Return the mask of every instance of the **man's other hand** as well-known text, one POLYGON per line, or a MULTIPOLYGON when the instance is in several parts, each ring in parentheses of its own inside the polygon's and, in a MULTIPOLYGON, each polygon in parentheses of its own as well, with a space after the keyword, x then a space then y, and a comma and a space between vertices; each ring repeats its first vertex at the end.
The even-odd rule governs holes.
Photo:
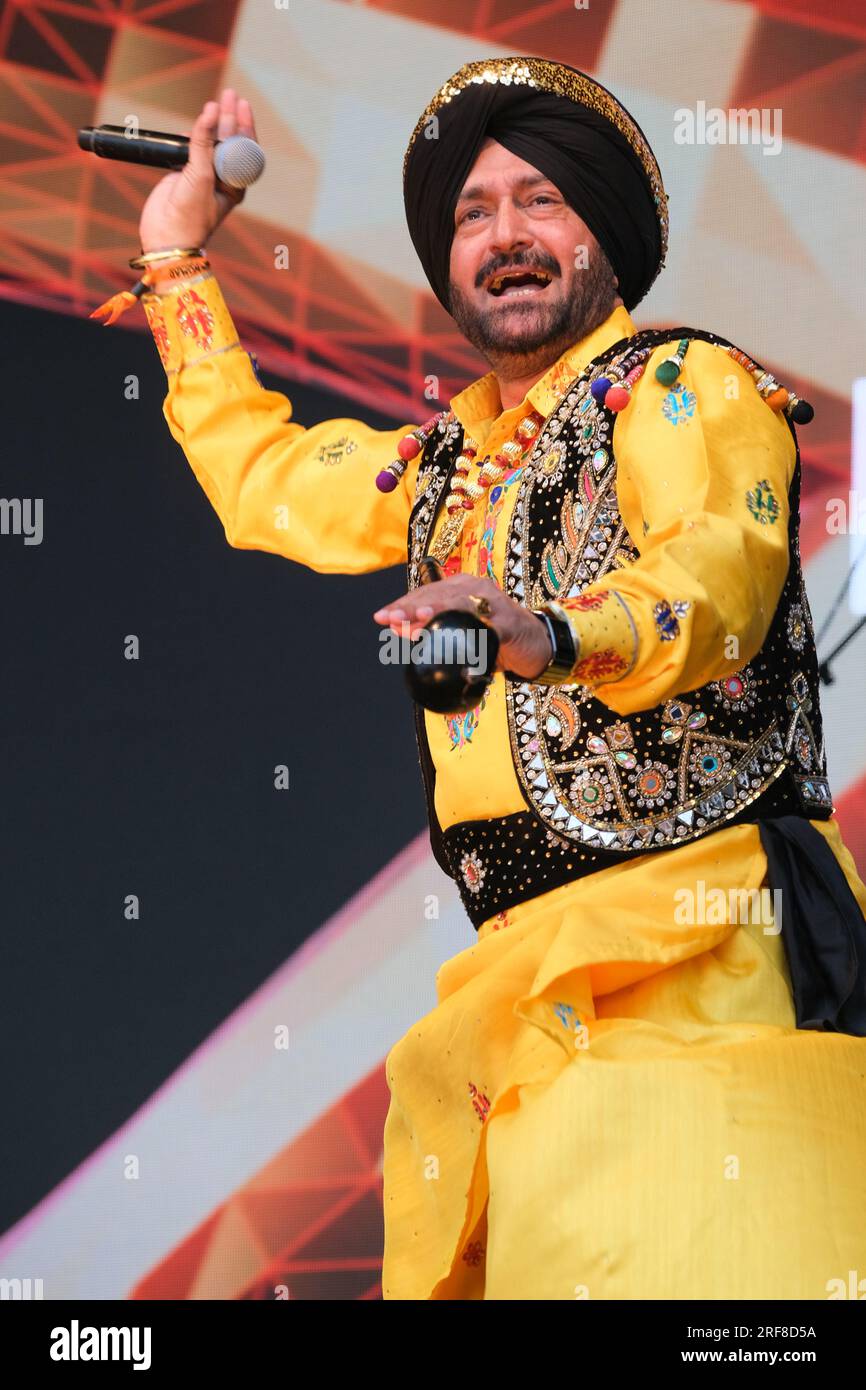
POLYGON ((443 580, 426 584, 387 605, 373 614, 374 620, 384 626, 390 626, 399 635, 414 638, 432 617, 447 610, 463 610, 475 614, 475 607, 469 595, 487 598, 491 609, 490 615, 481 620, 497 632, 500 644, 495 670, 507 670, 525 679, 533 679, 547 667, 552 655, 547 628, 541 619, 509 597, 490 579, 459 573, 443 580))

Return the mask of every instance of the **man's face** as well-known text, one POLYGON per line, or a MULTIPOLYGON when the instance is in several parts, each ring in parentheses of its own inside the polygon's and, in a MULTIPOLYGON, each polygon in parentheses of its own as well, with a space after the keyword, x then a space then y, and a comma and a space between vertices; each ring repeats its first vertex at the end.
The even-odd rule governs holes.
POLYGON ((492 360, 520 357, 532 358, 542 351, 566 347, 601 323, 620 301, 611 267, 586 224, 566 202, 556 186, 532 166, 492 140, 487 140, 466 180, 455 209, 455 229, 450 258, 451 313, 464 336, 492 360), (523 270, 521 278, 497 280, 504 271, 523 270))

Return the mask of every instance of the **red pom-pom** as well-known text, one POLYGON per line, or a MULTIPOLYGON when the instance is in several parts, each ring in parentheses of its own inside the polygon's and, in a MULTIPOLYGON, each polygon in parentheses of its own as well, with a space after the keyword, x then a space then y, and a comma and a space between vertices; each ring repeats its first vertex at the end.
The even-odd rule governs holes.
POLYGON ((629 404, 630 398, 630 393, 621 386, 614 385, 607 392, 604 399, 604 403, 605 407, 616 413, 620 412, 629 404))
POLYGON ((416 457, 420 451, 421 446, 417 439, 411 435, 406 435, 400 440, 397 450, 399 457, 405 461, 409 461, 416 457))

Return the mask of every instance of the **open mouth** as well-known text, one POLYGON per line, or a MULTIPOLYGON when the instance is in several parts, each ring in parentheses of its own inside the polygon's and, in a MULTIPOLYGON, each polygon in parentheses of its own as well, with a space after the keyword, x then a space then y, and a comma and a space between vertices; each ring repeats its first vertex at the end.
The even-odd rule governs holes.
POLYGON ((552 277, 545 271, 528 271, 516 270, 495 276, 488 285, 488 292, 496 298, 509 298, 535 295, 543 292, 551 281, 552 277))

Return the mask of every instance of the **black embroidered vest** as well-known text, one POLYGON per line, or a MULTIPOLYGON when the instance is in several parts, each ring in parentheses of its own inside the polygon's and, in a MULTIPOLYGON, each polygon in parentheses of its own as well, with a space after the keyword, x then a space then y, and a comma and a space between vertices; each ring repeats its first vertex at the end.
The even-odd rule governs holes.
MULTIPOLYGON (((415 706, 416 729, 434 856, 456 883, 466 910, 476 928, 489 917, 583 875, 624 862, 627 857, 669 849, 713 831, 749 820, 792 814, 826 820, 834 811, 827 778, 813 625, 799 558, 800 455, 798 447, 789 493, 789 571, 769 630, 759 653, 736 672, 648 709, 620 718, 581 684, 550 687, 504 678, 510 749, 526 808, 502 818, 464 821, 442 830, 435 814, 435 777, 422 708, 415 706)), ((507 538, 504 592, 528 607, 579 594, 588 584, 638 559, 640 549, 623 524, 617 505, 613 414, 590 395, 591 383, 637 349, 691 337, 728 347, 726 339, 695 329, 641 331, 594 358, 546 420, 520 478, 507 538)), ((462 440, 462 428, 454 419, 442 421, 423 451, 409 524, 408 588, 418 588, 418 561, 426 554, 462 440)))

